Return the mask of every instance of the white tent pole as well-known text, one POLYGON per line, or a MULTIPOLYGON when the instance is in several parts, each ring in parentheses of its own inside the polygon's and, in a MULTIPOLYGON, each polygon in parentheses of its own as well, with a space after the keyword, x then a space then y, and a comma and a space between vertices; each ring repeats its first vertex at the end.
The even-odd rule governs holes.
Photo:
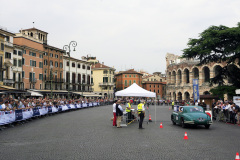
POLYGON ((155 125, 156 123, 156 96, 155 98, 155 125))

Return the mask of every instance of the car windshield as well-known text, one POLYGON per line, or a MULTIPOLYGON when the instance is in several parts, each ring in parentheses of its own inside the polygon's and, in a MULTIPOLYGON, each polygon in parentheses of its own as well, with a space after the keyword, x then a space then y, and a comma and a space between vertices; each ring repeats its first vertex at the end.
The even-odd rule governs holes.
POLYGON ((189 108, 188 112, 203 112, 203 108, 201 107, 191 107, 193 108, 189 108))

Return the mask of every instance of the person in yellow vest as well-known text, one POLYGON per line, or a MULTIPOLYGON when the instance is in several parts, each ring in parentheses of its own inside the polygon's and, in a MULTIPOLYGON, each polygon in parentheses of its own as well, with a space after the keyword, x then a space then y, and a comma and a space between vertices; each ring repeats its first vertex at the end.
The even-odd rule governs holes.
POLYGON ((132 107, 133 100, 130 100, 128 104, 127 102, 126 109, 126 111, 128 115, 127 123, 131 122, 132 120, 132 109, 131 111, 132 107))
POLYGON ((172 111, 174 108, 174 101, 172 101, 172 111))
POLYGON ((139 125, 139 129, 144 129, 142 126, 143 120, 145 116, 145 111, 144 102, 146 101, 143 100, 142 99, 140 104, 138 104, 138 115, 140 118, 139 125))

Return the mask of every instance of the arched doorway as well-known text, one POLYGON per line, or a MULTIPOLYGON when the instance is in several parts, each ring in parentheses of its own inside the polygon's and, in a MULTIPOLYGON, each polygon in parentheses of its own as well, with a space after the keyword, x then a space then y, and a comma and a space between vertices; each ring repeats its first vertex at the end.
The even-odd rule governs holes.
POLYGON ((180 92, 178 92, 178 100, 181 101, 182 99, 182 93, 180 92))
POLYGON ((185 79, 185 83, 189 84, 188 83, 190 82, 189 77, 189 70, 187 69, 184 70, 185 79))
POLYGON ((207 91, 206 91, 202 94, 206 95, 210 95, 211 94, 207 91))
POLYGON ((173 82, 171 83, 176 84, 176 73, 177 72, 173 71, 172 76, 173 82))
POLYGON ((175 102, 176 98, 176 94, 177 93, 173 92, 173 99, 175 102))
POLYGON ((205 83, 208 82, 210 82, 210 70, 206 65, 203 69, 203 79, 205 83))
POLYGON ((180 70, 179 69, 177 73, 178 77, 178 83, 181 84, 182 82, 182 71, 180 70))
POLYGON ((190 100, 190 96, 189 92, 185 92, 184 94, 184 98, 186 101, 190 100))
POLYGON ((195 79, 199 79, 199 69, 195 67, 192 71, 193 73, 193 78, 195 79))

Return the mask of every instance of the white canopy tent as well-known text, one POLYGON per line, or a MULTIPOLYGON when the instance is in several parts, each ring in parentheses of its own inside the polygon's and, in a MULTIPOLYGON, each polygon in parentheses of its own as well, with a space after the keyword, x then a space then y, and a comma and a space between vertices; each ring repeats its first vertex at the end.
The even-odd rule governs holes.
POLYGON ((235 90, 236 94, 240 94, 240 89, 237 89, 235 90))
POLYGON ((132 84, 132 85, 125 89, 117 92, 116 91, 115 96, 122 97, 120 96, 125 97, 154 97, 155 99, 155 124, 156 122, 156 93, 148 91, 139 86, 135 83, 132 84))
POLYGON ((43 97, 43 95, 37 92, 31 91, 27 91, 31 93, 31 96, 42 97, 43 97))

